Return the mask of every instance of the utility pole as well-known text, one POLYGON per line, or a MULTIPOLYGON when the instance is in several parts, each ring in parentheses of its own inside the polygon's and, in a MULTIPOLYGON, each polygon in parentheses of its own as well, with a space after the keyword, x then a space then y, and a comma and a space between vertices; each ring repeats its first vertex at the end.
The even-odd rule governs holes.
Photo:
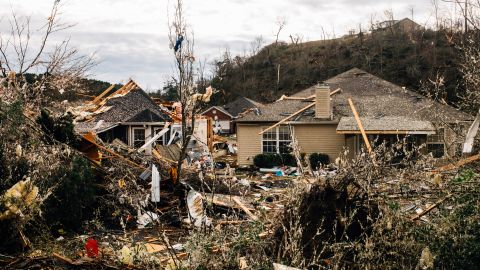
POLYGON ((278 63, 277 70, 277 84, 276 91, 277 93, 279 89, 280 73, 280 69, 281 65, 279 64, 278 63))

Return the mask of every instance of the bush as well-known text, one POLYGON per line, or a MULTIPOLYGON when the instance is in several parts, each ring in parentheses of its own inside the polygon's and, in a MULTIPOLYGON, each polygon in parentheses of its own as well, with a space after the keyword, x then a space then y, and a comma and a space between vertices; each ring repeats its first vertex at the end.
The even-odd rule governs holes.
POLYGON ((293 155, 289 154, 278 154, 269 153, 265 154, 259 154, 254 157, 254 164, 256 167, 263 168, 271 168, 275 166, 283 166, 281 165, 290 166, 296 166, 296 161, 293 155))
POLYGON ((329 157, 327 154, 319 153, 312 153, 309 157, 310 164, 312 169, 316 169, 321 165, 325 165, 330 163, 329 157))
POLYGON ((63 175, 59 185, 51 196, 46 201, 44 205, 44 216, 47 223, 53 231, 60 229, 71 231, 78 231, 82 229, 82 222, 91 217, 94 211, 93 207, 95 202, 95 197, 96 189, 94 185, 95 177, 87 160, 82 157, 75 157, 72 162, 70 168, 67 168, 57 176, 63 175))
POLYGON ((48 141, 52 141, 52 138, 61 142, 68 144, 73 147, 77 146, 78 140, 74 130, 73 117, 69 114, 63 115, 57 118, 52 117, 47 110, 42 109, 40 115, 37 119, 37 123, 41 125, 42 130, 47 134, 45 139, 48 141))

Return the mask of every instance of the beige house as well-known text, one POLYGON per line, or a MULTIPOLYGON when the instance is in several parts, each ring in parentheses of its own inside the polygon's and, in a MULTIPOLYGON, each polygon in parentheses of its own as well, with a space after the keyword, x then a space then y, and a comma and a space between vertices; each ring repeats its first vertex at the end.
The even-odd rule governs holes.
POLYGON ((447 105, 436 102, 358 69, 354 68, 325 81, 323 85, 315 85, 290 97, 284 97, 255 111, 249 112, 237 120, 238 165, 252 165, 254 155, 262 153, 279 153, 288 152, 292 133, 298 141, 302 153, 310 154, 315 152, 328 154, 332 162, 344 149, 348 149, 351 157, 359 153, 364 144, 355 119, 347 99, 351 98, 357 110, 370 141, 385 142, 389 143, 405 137, 413 144, 426 144, 425 151, 429 151, 436 157, 456 154, 460 145, 455 142, 454 133, 455 129, 468 127, 473 117, 447 105), (282 124, 261 134, 266 129, 292 115, 296 114, 282 124))

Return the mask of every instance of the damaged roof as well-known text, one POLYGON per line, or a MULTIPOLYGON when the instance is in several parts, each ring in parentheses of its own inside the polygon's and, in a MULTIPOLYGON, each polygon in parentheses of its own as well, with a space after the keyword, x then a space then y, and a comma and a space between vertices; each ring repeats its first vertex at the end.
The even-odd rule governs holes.
MULTIPOLYGON (((94 129, 95 132, 104 131, 121 123, 156 122, 162 122, 171 121, 171 117, 162 110, 148 95, 145 91, 140 88, 137 84, 130 80, 125 86, 129 85, 130 87, 122 92, 122 89, 118 90, 107 97, 100 104, 98 107, 92 106, 96 109, 92 112, 88 114, 92 116, 89 120, 85 118, 78 121, 75 128, 79 132, 85 132, 94 129)), ((87 104, 84 108, 84 112, 91 111, 92 104, 87 104)))
MULTIPOLYGON (((341 91, 332 96, 331 104, 332 104, 334 120, 338 121, 343 117, 354 117, 348 102, 348 97, 352 99, 360 117, 367 119, 374 119, 373 123, 382 124, 376 128, 382 128, 386 130, 397 130, 403 122, 412 130, 425 128, 425 122, 438 122, 440 116, 444 122, 453 123, 463 121, 471 121, 473 117, 456 109, 451 106, 434 101, 419 94, 403 88, 357 68, 354 68, 325 81, 333 91, 340 87, 341 91), (414 124, 418 124, 417 128, 414 124)), ((284 99, 263 106, 258 113, 249 112, 236 121, 240 122, 277 122, 312 103, 314 99, 306 100, 294 100, 284 99)), ((310 122, 324 122, 325 120, 315 119, 314 107, 294 117, 289 121, 310 122)), ((308 97, 315 94, 316 85, 292 95, 292 97, 308 97)), ((342 124, 342 128, 348 129, 348 118, 342 124)))
POLYGON ((249 109, 254 108, 258 108, 263 107, 263 104, 257 102, 245 97, 240 97, 235 100, 223 106, 222 106, 224 110, 234 117, 238 117, 238 115, 244 112, 249 109))

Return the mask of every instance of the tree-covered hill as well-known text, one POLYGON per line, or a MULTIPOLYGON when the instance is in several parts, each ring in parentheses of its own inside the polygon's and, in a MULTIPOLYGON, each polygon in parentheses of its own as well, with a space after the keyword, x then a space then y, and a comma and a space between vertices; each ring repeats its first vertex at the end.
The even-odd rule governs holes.
POLYGON ((215 63, 216 73, 212 83, 215 88, 222 89, 223 96, 217 97, 216 102, 221 103, 231 100, 241 95, 263 102, 271 102, 284 94, 288 95, 322 81, 354 67, 357 67, 399 85, 415 90, 422 90, 422 82, 427 82, 429 78, 436 77, 437 73, 445 77, 445 94, 444 98, 450 102, 455 102, 457 93, 462 90, 458 88, 461 77, 459 66, 461 54, 454 45, 455 34, 447 30, 435 31, 422 29, 414 32, 392 31, 382 31, 352 36, 331 40, 325 40, 294 44, 279 43, 266 46, 253 56, 247 57, 232 57, 226 54, 220 60, 215 63))

